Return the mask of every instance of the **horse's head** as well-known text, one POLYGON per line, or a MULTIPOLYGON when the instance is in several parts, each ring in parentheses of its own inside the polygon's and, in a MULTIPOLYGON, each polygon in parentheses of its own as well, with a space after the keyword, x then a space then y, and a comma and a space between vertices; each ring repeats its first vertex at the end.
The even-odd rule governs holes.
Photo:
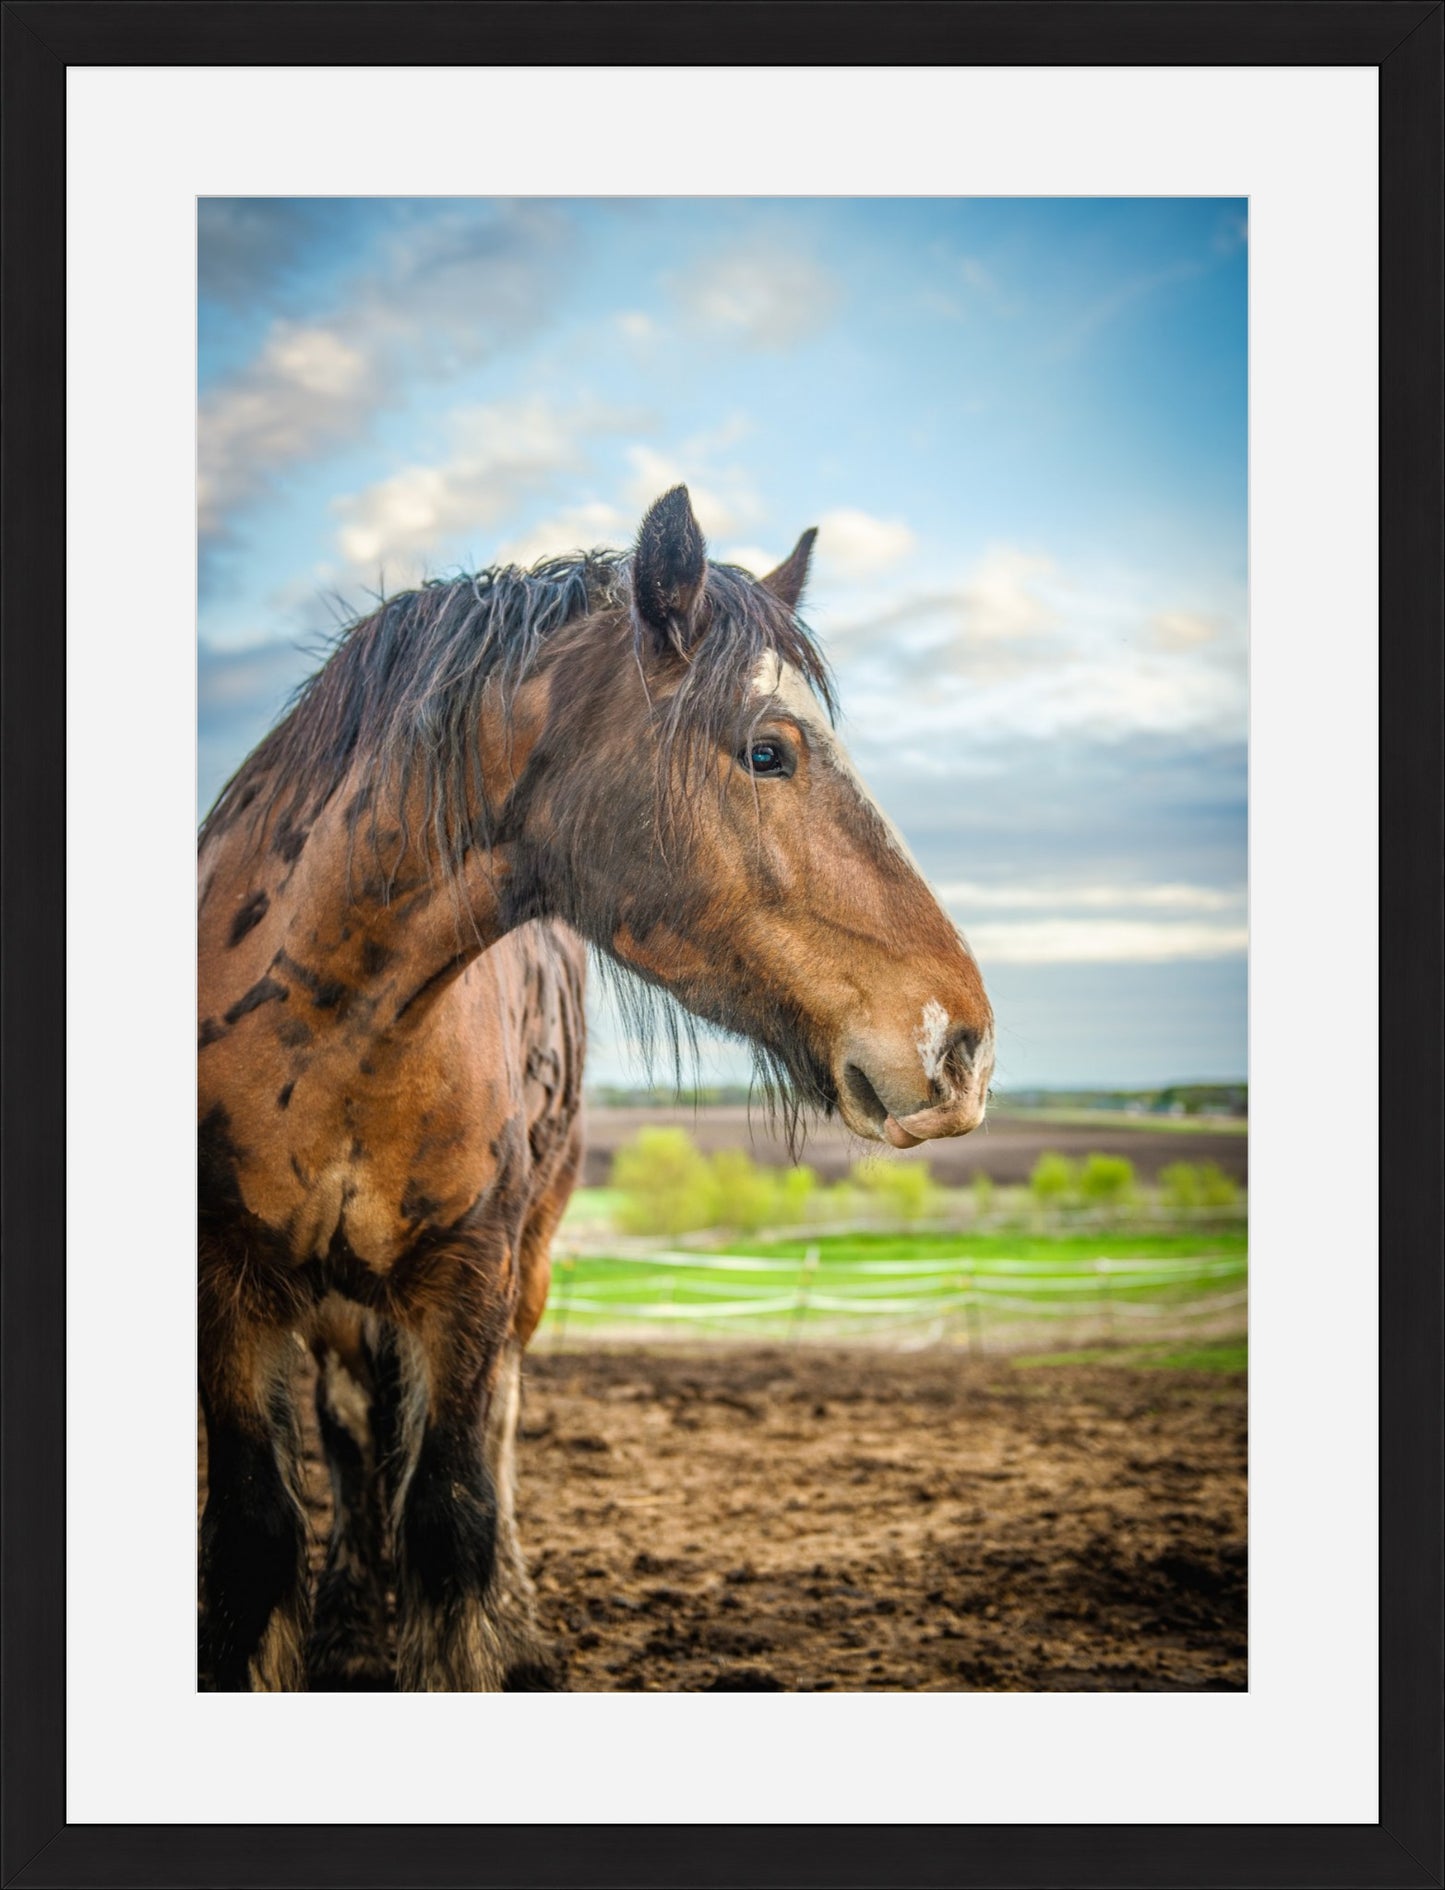
POLYGON ((566 918, 609 955, 704 1018, 748 1039, 804 1105, 837 1110, 853 1131, 898 1145, 970 1131, 982 1121, 993 1062, 993 1017, 978 964, 859 778, 831 727, 828 672, 796 615, 815 534, 807 532, 784 564, 760 581, 734 567, 709 564, 685 488, 676 488, 651 508, 609 606, 555 637, 538 676, 537 735, 513 803, 523 901, 566 918))

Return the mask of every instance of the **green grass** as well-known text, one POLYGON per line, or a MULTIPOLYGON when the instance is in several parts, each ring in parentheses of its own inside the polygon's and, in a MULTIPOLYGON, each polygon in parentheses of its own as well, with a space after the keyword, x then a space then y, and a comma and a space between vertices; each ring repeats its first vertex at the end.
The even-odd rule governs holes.
POLYGON ((1138 1257, 1163 1258, 1247 1253, 1247 1231, 1242 1221, 1180 1231, 1121 1230, 1104 1232, 1094 1229, 1045 1235, 1033 1232, 857 1232, 753 1244, 735 1250, 759 1256, 800 1260, 810 1247, 818 1251, 820 1263, 851 1264, 859 1260, 884 1259, 931 1260, 962 1257, 982 1263, 992 1259, 1034 1259, 1074 1265, 1104 1256, 1122 1259, 1138 1257))
POLYGON ((795 1332, 803 1322, 829 1320, 842 1331, 938 1324, 975 1339, 983 1328, 1037 1319, 1040 1331, 1102 1318, 1120 1339, 1138 1340, 1152 1310, 1172 1311, 1242 1290, 1247 1272, 1247 1235, 1242 1223, 1183 1232, 960 1233, 857 1233, 767 1242, 733 1241, 727 1253, 690 1252, 682 1257, 557 1256, 547 1319, 550 1328, 664 1324, 699 1334, 725 1321, 731 1331, 795 1332))
POLYGON ((1015 1355, 1011 1363, 1022 1369, 1075 1365, 1127 1366, 1134 1369, 1203 1371, 1235 1374, 1248 1372, 1248 1344, 1243 1339, 1207 1343, 1166 1343, 1148 1346, 1091 1347, 1065 1351, 1015 1355))
POLYGON ((575 1189, 562 1216, 562 1225, 609 1223, 614 1219, 624 1200, 621 1190, 603 1187, 591 1187, 575 1189))

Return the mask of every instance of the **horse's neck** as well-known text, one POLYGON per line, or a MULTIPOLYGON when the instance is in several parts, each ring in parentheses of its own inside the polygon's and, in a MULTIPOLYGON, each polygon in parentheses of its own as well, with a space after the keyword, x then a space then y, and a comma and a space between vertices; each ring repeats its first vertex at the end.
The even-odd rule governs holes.
POLYGON ((438 886, 399 859, 393 872, 376 872, 367 834, 348 832, 342 799, 305 829, 274 822, 264 832, 217 836, 202 861, 210 880, 201 906, 199 1102, 203 1131, 202 1212, 223 1221, 239 1207, 260 1220, 300 1260, 325 1255, 338 1234, 367 1265, 387 1267, 414 1235, 423 1199, 445 1224, 475 1198, 488 1124, 478 1077, 488 1021, 456 981, 495 935, 495 904, 489 926, 486 861, 471 862, 453 886, 438 886), (417 1151, 428 1135, 434 1145, 424 1162, 417 1151))
POLYGON ((306 1029, 318 1043, 343 1038, 354 1043, 405 1035, 420 1028, 432 1003, 469 961, 500 936, 496 865, 485 853, 470 855, 457 875, 445 881, 401 845, 399 826, 386 809, 338 793, 309 825, 274 817, 213 841, 214 857, 202 862, 206 883, 201 909, 202 1012, 215 1029, 235 1030, 253 1010, 273 1028, 306 1029))

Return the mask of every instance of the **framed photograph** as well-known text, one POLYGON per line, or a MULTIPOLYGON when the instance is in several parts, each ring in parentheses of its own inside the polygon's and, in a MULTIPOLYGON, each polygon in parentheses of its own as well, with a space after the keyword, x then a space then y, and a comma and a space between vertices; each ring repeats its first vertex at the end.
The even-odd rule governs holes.
POLYGON ((713 7, 18 4, 4 9, 4 1883, 1442 1883, 1441 1374, 1442 5, 985 5, 713 7))

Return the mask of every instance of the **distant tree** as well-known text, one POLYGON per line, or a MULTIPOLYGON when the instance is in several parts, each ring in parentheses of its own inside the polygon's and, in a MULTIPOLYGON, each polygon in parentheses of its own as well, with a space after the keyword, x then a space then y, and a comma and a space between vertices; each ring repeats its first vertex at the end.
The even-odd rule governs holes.
POLYGON ((780 1224, 791 1224, 807 1220, 815 1209, 819 1193, 818 1178, 815 1171, 805 1165, 795 1165, 781 1172, 778 1189, 778 1212, 780 1224))
POLYGON ((1045 1152, 1039 1156, 1030 1175, 1029 1186, 1036 1203, 1046 1208, 1054 1208, 1062 1205, 1077 1192, 1078 1178, 1075 1164, 1058 1152, 1045 1152))
POLYGON ((971 1184, 971 1192, 975 1217, 981 1221, 994 1211, 996 1194, 995 1184, 987 1172, 980 1169, 974 1173, 971 1184))
POLYGON ((1124 1206, 1136 1197, 1135 1170, 1127 1158, 1091 1152, 1086 1160, 1079 1178, 1079 1189, 1085 1201, 1093 1206, 1108 1207, 1124 1206))
POLYGON ((685 1130, 677 1127, 644 1127, 614 1157, 611 1181, 622 1197, 616 1217, 623 1232, 673 1235, 717 1225, 718 1195, 714 1171, 685 1130))
POLYGON ((937 1207, 939 1191, 933 1183, 930 1169, 925 1162, 899 1162, 881 1158, 870 1158, 855 1164, 851 1179, 864 1193, 872 1212, 880 1211, 906 1224, 924 1218, 937 1207))
POLYGON ((801 1220, 822 1207, 825 1195, 813 1170, 802 1166, 780 1169, 760 1166, 742 1149, 724 1149, 710 1158, 702 1153, 686 1130, 673 1126, 642 1127, 632 1140, 617 1150, 610 1182, 622 1197, 615 1218, 621 1231, 642 1235, 674 1235, 716 1226, 748 1233, 801 1220))
POLYGON ((1198 1172, 1199 1195, 1202 1205, 1214 1207, 1232 1207, 1237 1204, 1240 1192, 1239 1185, 1213 1162, 1200 1164, 1198 1172))
POLYGON ((778 1171, 760 1168, 742 1149, 721 1150, 712 1158, 711 1165, 717 1216, 717 1225, 750 1233, 777 1222, 780 1196, 778 1171))
POLYGON ((1193 1163, 1181 1161, 1169 1164, 1160 1170, 1157 1179, 1161 1199, 1168 1207, 1179 1210, 1187 1210, 1200 1206, 1202 1200, 1199 1172, 1193 1163))

